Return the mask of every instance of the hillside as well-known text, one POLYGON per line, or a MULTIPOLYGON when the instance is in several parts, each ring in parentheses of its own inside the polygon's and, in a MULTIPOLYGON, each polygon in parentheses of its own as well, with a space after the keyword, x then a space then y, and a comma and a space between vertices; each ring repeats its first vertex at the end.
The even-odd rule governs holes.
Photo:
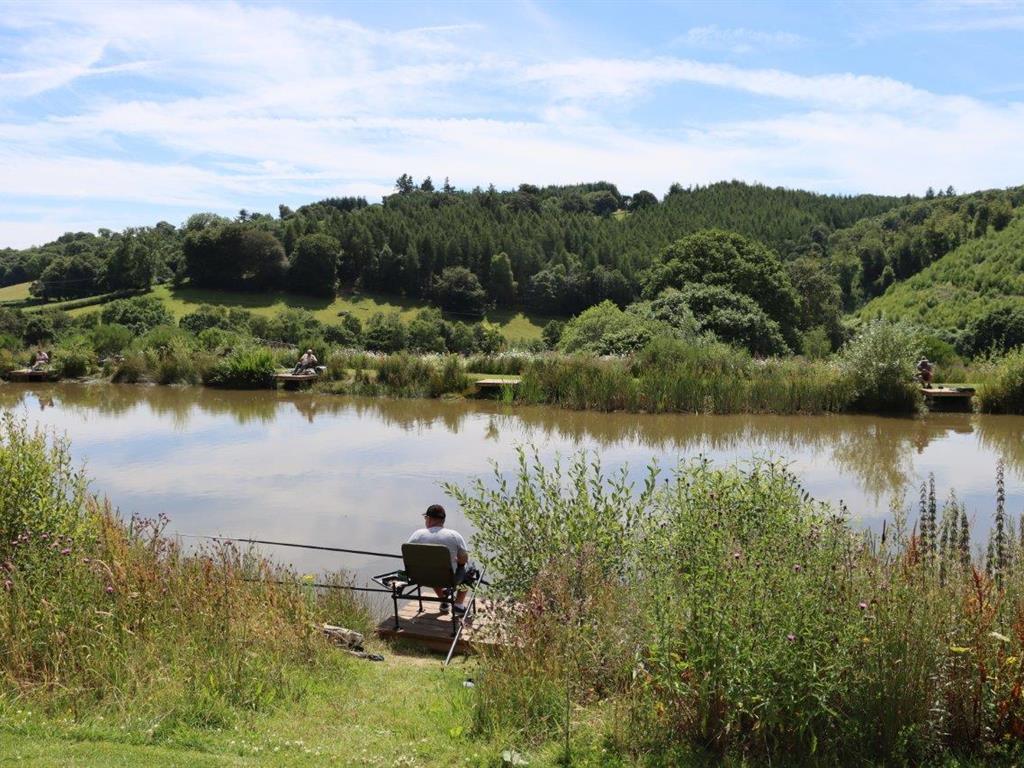
POLYGON ((950 330, 963 329, 972 319, 1003 305, 1024 306, 1024 215, 1019 214, 1001 231, 991 231, 983 237, 965 243, 912 277, 889 288, 884 295, 869 302, 857 314, 862 317, 881 315, 911 319, 934 328, 950 330))

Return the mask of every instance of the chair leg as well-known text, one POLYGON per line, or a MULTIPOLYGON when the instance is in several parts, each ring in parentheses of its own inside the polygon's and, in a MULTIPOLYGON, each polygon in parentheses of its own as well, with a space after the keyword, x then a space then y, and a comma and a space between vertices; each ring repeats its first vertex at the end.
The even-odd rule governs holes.
POLYGON ((393 598, 395 630, 398 631, 400 628, 398 606, 398 598, 396 593, 392 590, 392 598, 393 598))
POLYGON ((419 600, 419 612, 423 614, 424 608, 422 598, 421 588, 417 584, 417 596, 419 600))

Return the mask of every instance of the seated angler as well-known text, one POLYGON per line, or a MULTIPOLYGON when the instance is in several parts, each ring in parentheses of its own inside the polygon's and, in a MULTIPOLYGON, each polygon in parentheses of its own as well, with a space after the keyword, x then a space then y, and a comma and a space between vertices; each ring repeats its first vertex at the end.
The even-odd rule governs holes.
MULTIPOLYGON (((408 544, 431 544, 444 546, 450 551, 452 569, 455 575, 454 581, 456 588, 453 610, 455 615, 459 616, 465 613, 464 603, 467 593, 466 586, 472 579, 474 569, 467 567, 469 556, 465 540, 456 530, 444 528, 446 515, 445 509, 438 503, 429 506, 424 514, 425 527, 417 530, 409 537, 408 544)), ((447 613, 448 608, 447 602, 441 602, 441 613, 447 613)), ((443 590, 435 588, 438 598, 444 598, 445 594, 443 590)))
POLYGON ((305 353, 300 358, 292 372, 294 374, 300 374, 309 371, 313 371, 319 362, 311 349, 307 349, 305 353))

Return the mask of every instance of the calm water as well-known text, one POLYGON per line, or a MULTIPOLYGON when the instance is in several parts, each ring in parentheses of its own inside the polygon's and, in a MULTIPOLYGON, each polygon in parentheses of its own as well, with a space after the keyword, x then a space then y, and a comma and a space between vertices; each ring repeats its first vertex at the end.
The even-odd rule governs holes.
MULTIPOLYGON (((85 462, 95 486, 126 514, 169 515, 172 531, 195 534, 223 534, 395 552, 429 503, 440 501, 448 506, 450 525, 467 531, 466 520, 439 488, 444 480, 462 484, 491 473, 491 459, 503 469, 513 470, 517 445, 535 445, 545 462, 584 449, 598 451, 608 471, 627 465, 637 479, 653 458, 665 469, 700 453, 722 463, 762 456, 785 459, 815 497, 846 502, 857 524, 878 528, 894 493, 934 472, 942 497, 953 486, 965 501, 980 533, 987 530, 993 505, 994 467, 999 456, 1007 461, 1008 509, 1016 515, 1024 509, 1024 417, 994 417, 953 414, 906 420, 861 416, 708 416, 581 413, 548 408, 506 408, 497 404, 414 400, 389 401, 266 392, 233 392, 188 388, 64 384, 42 386, 1 384, 0 405, 70 436, 76 457, 85 462)), ((304 571, 346 567, 365 575, 387 569, 391 562, 346 555, 307 554, 294 549, 276 553, 304 571)))

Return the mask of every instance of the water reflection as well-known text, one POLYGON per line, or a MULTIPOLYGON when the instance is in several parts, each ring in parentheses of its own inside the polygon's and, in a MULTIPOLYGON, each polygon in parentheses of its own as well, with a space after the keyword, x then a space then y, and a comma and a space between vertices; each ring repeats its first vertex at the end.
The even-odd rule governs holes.
MULTIPOLYGON (((254 535, 376 548, 403 536, 417 521, 414 513, 439 496, 438 485, 444 481, 462 482, 490 472, 489 458, 510 469, 516 445, 533 444, 545 459, 584 448, 598 450, 609 470, 628 463, 637 478, 652 457, 664 468, 698 453, 726 463, 760 455, 786 458, 812 494, 835 501, 844 500, 863 525, 875 525, 887 512, 890 497, 934 472, 942 494, 954 486, 985 528, 990 513, 995 461, 1001 456, 1008 464, 1008 508, 1018 513, 1024 505, 1020 482, 1024 461, 1024 418, 951 414, 909 419, 862 416, 715 416, 606 414, 543 408, 509 408, 489 402, 360 399, 302 393, 225 391, 197 388, 57 384, 40 386, 0 384, 0 407, 24 410, 32 420, 68 432, 78 457, 86 460, 97 487, 123 509, 148 514, 167 511, 178 530, 254 535)), ((466 527, 456 510, 454 522, 466 527)))

